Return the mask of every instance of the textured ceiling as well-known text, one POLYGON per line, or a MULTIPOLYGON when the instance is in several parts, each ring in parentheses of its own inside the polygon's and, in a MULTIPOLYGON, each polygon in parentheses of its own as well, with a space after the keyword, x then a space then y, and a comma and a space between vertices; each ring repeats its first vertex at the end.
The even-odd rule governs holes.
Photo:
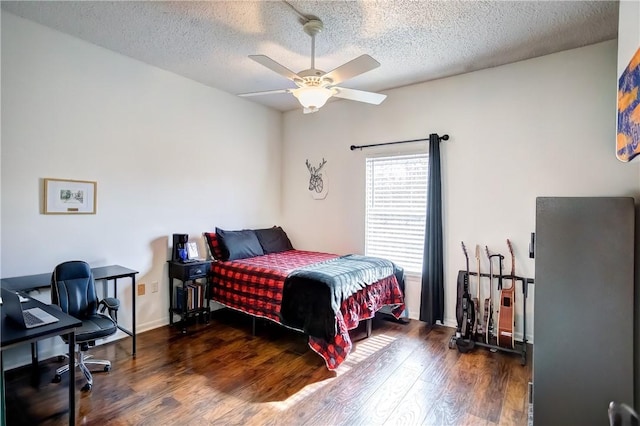
MULTIPOLYGON (((296 87, 292 82, 248 58, 251 54, 264 54, 297 73, 310 67, 311 39, 302 29, 300 14, 318 16, 324 23, 324 31, 316 36, 316 67, 327 72, 362 54, 369 54, 381 63, 380 67, 342 83, 343 87, 372 91, 379 91, 500 65, 616 38, 618 21, 618 1, 412 1, 400 0, 378 1, 292 1, 209 1, 205 2, 117 1, 2 1, 2 9, 103 47, 233 94, 296 87)), ((291 93, 246 98, 283 111, 301 108, 291 93)))

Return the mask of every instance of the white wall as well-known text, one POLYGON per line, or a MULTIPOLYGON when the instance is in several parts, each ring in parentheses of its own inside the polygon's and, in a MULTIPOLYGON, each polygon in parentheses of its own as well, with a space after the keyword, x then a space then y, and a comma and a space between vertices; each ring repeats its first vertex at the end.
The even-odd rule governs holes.
MULTIPOLYGON (((137 331, 168 324, 168 283, 166 262, 171 233, 186 233, 199 242, 201 254, 206 254, 201 234, 218 226, 231 228, 269 226, 280 222, 281 113, 269 109, 156 68, 3 12, 2 17, 2 62, 1 229, 1 277, 51 272, 56 264, 69 259, 84 259, 93 266, 118 264, 140 271, 136 281, 147 284, 147 293, 137 298, 137 331), (97 215, 42 215, 42 179, 47 177, 97 181, 97 215), (151 282, 160 282, 160 292, 151 294, 151 282)), ((131 326, 131 289, 128 282, 118 285, 122 306, 118 319, 127 327, 131 326)), ((40 297, 49 302, 48 293, 40 297)))
MULTIPOLYGON (((427 138, 429 133, 450 134, 450 140, 442 143, 445 269, 445 324, 455 326, 455 283, 458 271, 465 266, 460 240, 473 249, 477 244, 506 255, 505 268, 511 270, 505 239, 512 240, 516 258, 516 274, 534 278, 534 260, 527 257, 530 234, 535 228, 535 200, 537 196, 640 196, 640 166, 636 163, 623 164, 615 158, 616 72, 616 41, 609 41, 595 45, 490 69, 388 91, 388 98, 378 107, 346 101, 331 102, 314 114, 303 115, 300 111, 287 112, 284 117, 283 176, 284 224, 299 247, 341 253, 364 251, 364 161, 366 156, 428 149, 426 142, 351 152, 349 146, 422 138, 427 138), (324 157, 327 161, 326 170, 331 180, 327 198, 322 201, 312 200, 307 187, 308 177, 305 161, 318 162, 324 157)), ((411 317, 419 316, 419 280, 414 280, 407 297, 411 317)), ((534 286, 530 286, 527 310, 527 336, 532 339, 534 286)), ((517 335, 522 333, 522 306, 517 292, 517 335)), ((482 258, 481 269, 488 272, 488 262, 482 258)))
POLYGON ((618 48, 617 76, 620 76, 629 63, 629 62, 640 46, 640 1, 636 0, 621 0, 619 4, 618 48))

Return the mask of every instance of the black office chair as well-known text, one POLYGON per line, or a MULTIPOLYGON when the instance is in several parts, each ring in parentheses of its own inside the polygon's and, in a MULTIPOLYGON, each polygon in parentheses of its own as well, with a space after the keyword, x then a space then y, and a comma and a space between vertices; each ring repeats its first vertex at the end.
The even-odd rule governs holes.
MULTIPOLYGON (((62 311, 82 321, 82 326, 76 330, 75 336, 77 347, 76 366, 79 366, 88 383, 81 389, 86 391, 91 390, 93 382, 92 376, 86 364, 94 364, 102 366, 104 372, 111 370, 111 361, 90 359, 92 355, 84 355, 90 346, 95 346, 95 340, 115 334, 117 330, 117 325, 115 320, 119 302, 116 298, 107 298, 98 302, 93 276, 89 265, 82 261, 69 261, 56 266, 53 272, 51 282, 51 295, 53 304, 59 306, 62 311), (104 310, 108 310, 109 315, 103 315, 104 310)), ((66 365, 57 369, 53 382, 60 382, 62 374, 68 371, 69 367, 66 365)))
POLYGON ((629 406, 623 403, 612 401, 609 406, 608 411, 609 418, 610 422, 610 426, 639 426, 640 424, 639 418, 636 412, 629 406))

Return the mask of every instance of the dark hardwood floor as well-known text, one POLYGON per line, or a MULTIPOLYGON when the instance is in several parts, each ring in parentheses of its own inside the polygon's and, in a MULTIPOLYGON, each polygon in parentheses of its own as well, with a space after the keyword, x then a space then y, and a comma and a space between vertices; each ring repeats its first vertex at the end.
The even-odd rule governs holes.
MULTIPOLYGON (((226 310, 216 312, 210 324, 193 324, 185 336, 177 328, 165 326, 138 335, 137 357, 132 359, 130 338, 92 348, 91 354, 112 360, 112 372, 94 373, 94 389, 88 393, 77 392, 77 424, 114 425, 232 424, 245 425, 494 425, 527 425, 527 385, 531 378, 531 361, 521 367, 519 356, 479 349, 465 355, 447 347, 453 329, 445 327, 430 328, 417 320, 405 325, 375 318, 372 337, 364 339, 364 329, 353 330, 354 348, 346 360, 335 373, 327 370, 321 357, 308 348, 304 336, 268 322, 258 322, 256 337, 251 335, 251 320, 244 315, 226 310)), ((6 372, 7 421, 9 425, 62 425, 68 423, 66 375, 60 384, 50 383, 55 368, 63 363, 54 358, 41 362, 39 386, 30 383, 30 369, 22 368, 6 372)), ((84 383, 79 371, 76 375, 78 390, 84 383)))

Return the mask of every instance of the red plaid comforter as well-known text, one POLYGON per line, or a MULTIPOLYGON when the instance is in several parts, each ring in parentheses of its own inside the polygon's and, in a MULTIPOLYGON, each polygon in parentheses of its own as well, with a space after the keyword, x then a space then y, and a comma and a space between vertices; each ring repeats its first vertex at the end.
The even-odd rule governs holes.
MULTIPOLYGON (((280 307, 282 300, 282 293, 285 279, 289 273, 297 268, 338 257, 333 254, 295 250, 291 250, 251 258, 224 262, 218 261, 212 263, 210 276, 211 288, 211 299, 223 305, 255 316, 269 319, 280 324, 280 307)), ((352 348, 352 344, 348 331, 356 327, 360 320, 372 318, 377 310, 386 305, 395 305, 393 313, 398 318, 404 309, 404 300, 396 278, 392 275, 365 288, 343 301, 339 312, 336 316, 337 334, 332 341, 309 336, 309 346, 324 358, 328 369, 333 370, 342 363, 352 348)))

